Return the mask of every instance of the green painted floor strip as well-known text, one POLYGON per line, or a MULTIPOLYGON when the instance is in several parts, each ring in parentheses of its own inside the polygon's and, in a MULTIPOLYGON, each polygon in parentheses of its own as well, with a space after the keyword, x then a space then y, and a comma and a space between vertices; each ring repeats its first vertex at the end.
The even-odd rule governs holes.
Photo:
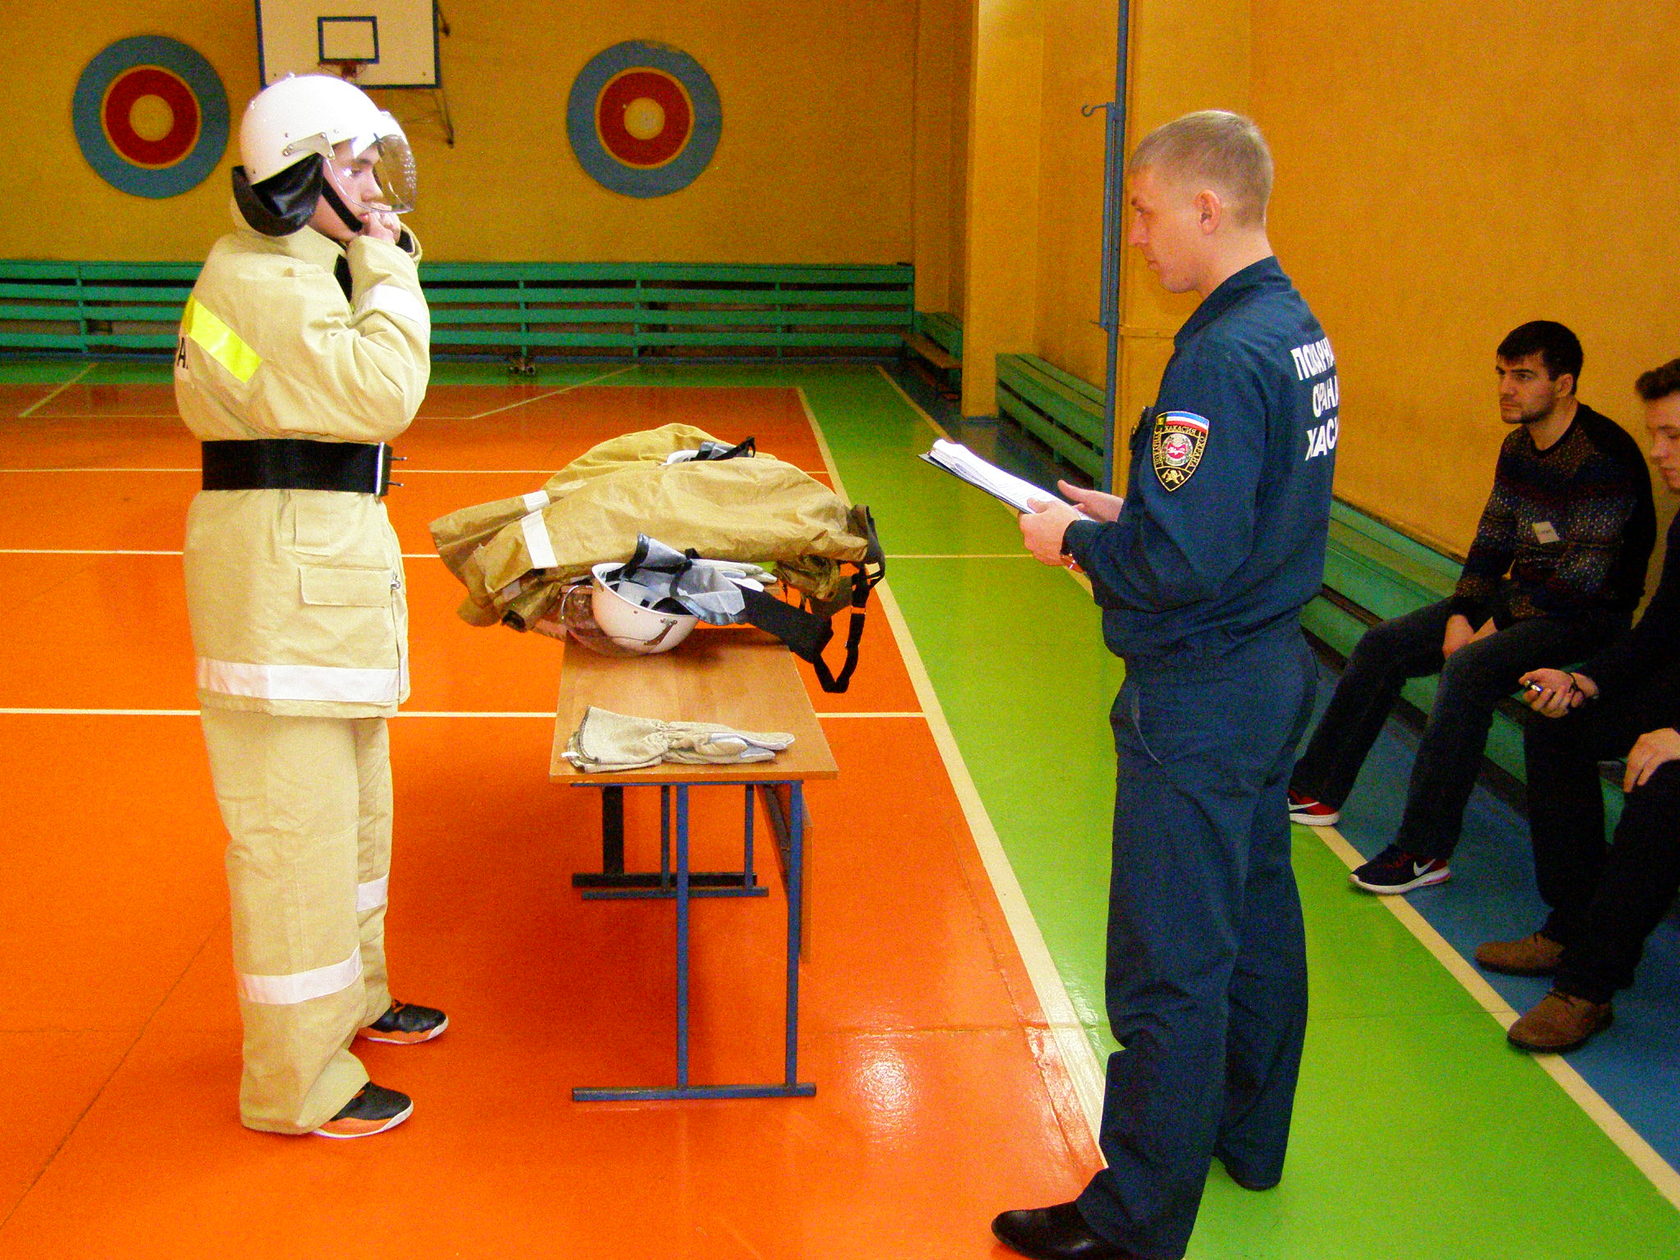
MULTIPOLYGON (((1306 829, 1296 829, 1296 864, 1308 923, 1313 1012, 1285 1184, 1262 1196, 1243 1191, 1215 1172, 1189 1255, 1286 1260, 1464 1260, 1541 1252, 1551 1260, 1640 1260, 1680 1254, 1680 1216, 1589 1117, 1528 1057, 1505 1046, 1499 1026, 1378 901, 1350 891, 1343 863, 1306 829), (1589 1221, 1570 1209, 1591 1204, 1589 1221)), ((1096 611, 1081 588, 1059 571, 997 559, 897 562, 888 576, 967 764, 1092 1043, 1109 1048, 1100 1012, 1113 760, 1105 713, 1122 671, 1100 644, 1096 611)), ((804 388, 852 497, 872 505, 889 553, 992 554, 1020 548, 1018 530, 1008 511, 959 486, 947 491, 911 457, 929 441, 929 427, 878 374, 804 371, 786 377, 804 388)))

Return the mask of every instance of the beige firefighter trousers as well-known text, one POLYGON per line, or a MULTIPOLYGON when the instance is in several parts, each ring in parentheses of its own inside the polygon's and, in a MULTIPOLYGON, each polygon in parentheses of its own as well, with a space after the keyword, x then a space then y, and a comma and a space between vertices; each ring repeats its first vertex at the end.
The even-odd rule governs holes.
POLYGON ((230 839, 226 853, 235 963, 244 1033, 240 1108, 242 1122, 251 1129, 306 1134, 334 1115, 367 1082, 367 1071, 348 1048, 357 1030, 389 1009, 383 935, 391 844, 392 800, 388 737, 385 719, 282 716, 204 708, 202 719, 216 795, 230 839))

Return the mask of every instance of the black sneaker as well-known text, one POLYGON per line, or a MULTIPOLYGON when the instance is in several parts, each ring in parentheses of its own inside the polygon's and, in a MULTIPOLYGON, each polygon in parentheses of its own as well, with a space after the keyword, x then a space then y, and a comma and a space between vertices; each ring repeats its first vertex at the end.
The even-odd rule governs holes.
POLYGON ((448 1026, 447 1016, 440 1010, 423 1006, 394 1001, 392 1006, 377 1020, 359 1030, 358 1036, 372 1041, 400 1044, 414 1044, 430 1040, 441 1034, 448 1026))
POLYGON ((333 1117, 315 1130, 314 1134, 328 1138, 345 1139, 369 1136, 384 1132, 405 1121, 413 1113, 413 1101, 406 1095, 369 1082, 333 1117))
POLYGON ((1401 894, 1419 888, 1446 882, 1451 876, 1446 860, 1438 858, 1425 858, 1390 845, 1373 859, 1354 869, 1350 874, 1350 882, 1362 890, 1381 895, 1401 894))

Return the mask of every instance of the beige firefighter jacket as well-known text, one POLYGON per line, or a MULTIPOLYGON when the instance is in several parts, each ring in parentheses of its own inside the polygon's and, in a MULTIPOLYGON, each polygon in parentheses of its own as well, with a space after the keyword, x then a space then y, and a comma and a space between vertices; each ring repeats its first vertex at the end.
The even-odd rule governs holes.
POLYGON ((587 574, 594 563, 630 560, 640 533, 708 558, 760 562, 818 605, 843 603, 846 591, 841 562, 863 562, 869 547, 865 529, 835 493, 794 466, 766 455, 720 461, 665 463, 667 456, 717 439, 692 425, 674 424, 624 435, 594 447, 528 495, 464 509, 430 524, 439 555, 470 593, 459 614, 474 625, 506 620, 518 627, 529 627, 557 604, 566 583, 587 574))
MULTIPOLYGON (((289 438, 366 443, 390 442, 406 429, 424 397, 429 375, 430 321, 413 256, 391 243, 357 237, 346 249, 310 228, 277 240, 242 227, 213 246, 184 313, 174 372, 178 413, 199 440, 289 438), (352 288, 348 301, 334 276, 334 263, 347 256, 352 288)), ((189 510, 184 564, 201 705, 288 715, 389 716, 407 695, 407 613, 400 550, 382 501, 371 494, 305 490, 200 491, 189 510)))

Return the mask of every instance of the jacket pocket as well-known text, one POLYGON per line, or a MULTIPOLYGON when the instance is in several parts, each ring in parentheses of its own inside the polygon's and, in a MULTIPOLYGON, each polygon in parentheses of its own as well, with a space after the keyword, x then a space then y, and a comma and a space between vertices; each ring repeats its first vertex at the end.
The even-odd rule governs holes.
POLYGON ((388 570, 354 569, 319 566, 303 566, 299 568, 303 603, 310 605, 363 607, 385 607, 392 601, 393 577, 388 570))

